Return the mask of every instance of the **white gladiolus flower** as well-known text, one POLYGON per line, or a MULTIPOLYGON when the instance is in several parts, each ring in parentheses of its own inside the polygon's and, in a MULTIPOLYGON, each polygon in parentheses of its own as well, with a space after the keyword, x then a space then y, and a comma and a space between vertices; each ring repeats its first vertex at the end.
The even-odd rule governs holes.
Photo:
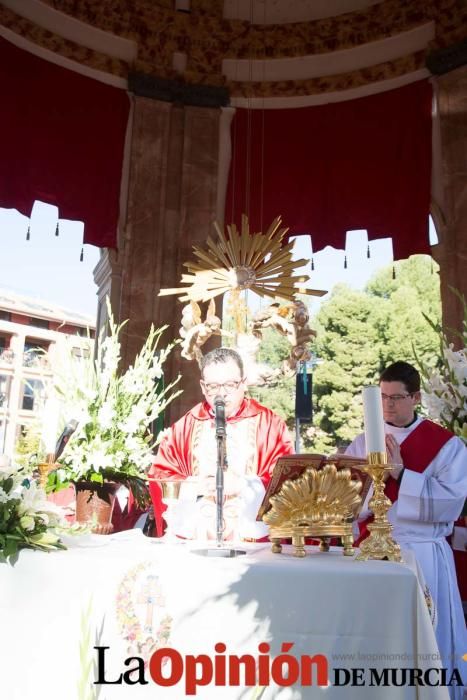
POLYGON ((56 471, 58 481, 69 481, 90 480, 94 477, 110 479, 114 470, 117 480, 124 478, 145 478, 146 470, 153 460, 151 425, 170 401, 173 384, 164 389, 158 380, 162 375, 163 364, 173 345, 160 349, 156 348, 162 331, 151 328, 146 340, 131 366, 122 373, 119 367, 121 352, 120 335, 123 324, 116 324, 108 304, 108 323, 106 327, 107 337, 101 334, 97 347, 97 353, 90 352, 77 363, 70 358, 65 362, 62 373, 56 372, 57 380, 56 387, 65 405, 68 420, 75 419, 78 423, 78 427, 71 437, 60 460, 61 468, 56 471))
POLYGON ((47 509, 48 504, 46 498, 46 496, 43 490, 39 488, 35 482, 31 482, 28 488, 22 488, 22 502, 18 509, 23 513, 32 512, 42 509, 47 509))
POLYGON ((24 515, 24 516, 20 518, 20 524, 23 529, 29 531, 33 531, 35 527, 35 521, 33 517, 29 515, 24 515))
MULTIPOLYGON (((467 415, 467 349, 454 350, 453 344, 448 344, 444 333, 442 339, 442 349, 439 368, 423 368, 424 380, 423 399, 428 411, 429 416, 441 423, 465 440, 467 436, 465 428, 467 415)), ((467 334, 464 330, 464 345, 467 341, 467 334)), ((464 307, 467 321, 467 308, 464 301, 464 307)))
POLYGON ((106 402, 100 408, 98 412, 98 421, 102 429, 105 430, 111 427, 115 416, 115 410, 110 403, 106 402))
POLYGON ((12 467, 10 460, 6 454, 0 454, 0 479, 5 479, 12 475, 16 471, 14 467, 12 467))
POLYGON ((5 503, 12 497, 5 492, 1 486, 0 487, 0 503, 5 503))

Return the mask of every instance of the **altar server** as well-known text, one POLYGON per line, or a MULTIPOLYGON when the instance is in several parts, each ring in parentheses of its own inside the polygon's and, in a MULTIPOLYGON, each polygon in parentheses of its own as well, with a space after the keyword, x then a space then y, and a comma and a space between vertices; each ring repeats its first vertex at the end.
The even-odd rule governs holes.
MULTIPOLYGON (((388 513, 388 518, 392 525, 394 539, 402 546, 413 550, 418 560, 437 609, 436 633, 443 666, 449 669, 457 668, 465 678, 465 661, 461 660, 467 649, 466 629, 452 552, 446 538, 453 531, 453 523, 460 516, 467 493, 467 449, 463 442, 446 429, 417 415, 415 409, 421 398, 419 372, 411 365, 401 360, 386 368, 380 378, 388 460, 398 468, 386 482, 385 493, 393 504, 388 513)), ((355 457, 365 457, 367 453, 364 434, 357 437, 346 450, 346 454, 355 457)), ((360 541, 368 535, 366 525, 371 519, 367 506, 370 494, 360 516, 360 541)), ((450 689, 453 700, 462 698, 463 689, 454 686, 450 689)))

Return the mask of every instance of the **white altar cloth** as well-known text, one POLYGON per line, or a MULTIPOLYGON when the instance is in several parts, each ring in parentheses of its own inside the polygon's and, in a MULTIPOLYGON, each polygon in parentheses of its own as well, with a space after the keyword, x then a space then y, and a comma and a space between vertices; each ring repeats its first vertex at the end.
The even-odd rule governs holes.
POLYGON ((307 559, 299 560, 291 556, 291 548, 285 546, 283 555, 271 554, 270 545, 244 545, 248 555, 232 559, 203 557, 192 552, 193 544, 166 545, 135 532, 90 541, 104 546, 72 547, 67 551, 47 554, 23 550, 15 566, 0 564, 0 621, 1 697, 7 700, 133 700, 139 697, 177 699, 186 698, 184 681, 168 689, 156 686, 146 671, 147 685, 93 685, 97 654, 93 646, 106 646, 106 680, 114 680, 129 667, 123 665, 127 656, 148 656, 152 642, 178 650, 183 657, 189 654, 215 656, 214 645, 219 642, 226 644, 226 654, 250 654, 258 658, 258 643, 269 642, 271 659, 280 654, 283 642, 294 642, 290 653, 299 659, 304 654, 327 655, 332 683, 334 668, 363 668, 366 686, 317 686, 302 687, 299 683, 290 687, 216 687, 214 683, 198 688, 195 697, 204 700, 218 698, 254 700, 317 698, 325 700, 355 700, 379 698, 383 700, 448 700, 446 687, 369 687, 369 668, 400 667, 427 669, 439 667, 437 645, 423 595, 414 571, 407 565, 379 561, 357 562, 336 551, 321 553, 310 547, 307 559))

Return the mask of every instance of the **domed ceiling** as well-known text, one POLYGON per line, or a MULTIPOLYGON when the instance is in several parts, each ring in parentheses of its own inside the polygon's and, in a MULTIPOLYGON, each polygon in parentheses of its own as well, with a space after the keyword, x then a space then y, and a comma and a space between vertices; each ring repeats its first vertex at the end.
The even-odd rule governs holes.
POLYGON ((0 33, 9 40, 43 57, 123 88, 132 73, 190 84, 227 88, 232 106, 262 107, 293 107, 354 98, 394 88, 430 75, 425 62, 430 53, 461 42, 466 38, 467 8, 466 0, 223 0, 2 0, 0 11, 0 33))

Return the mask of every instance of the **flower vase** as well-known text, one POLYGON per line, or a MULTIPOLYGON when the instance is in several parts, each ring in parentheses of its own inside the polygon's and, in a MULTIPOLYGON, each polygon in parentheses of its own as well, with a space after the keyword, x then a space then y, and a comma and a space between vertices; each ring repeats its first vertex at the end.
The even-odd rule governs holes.
POLYGON ((109 534, 113 531, 112 516, 117 490, 120 488, 120 484, 112 482, 105 482, 102 484, 90 481, 82 481, 74 483, 76 494, 76 521, 80 523, 92 526, 92 532, 99 534, 109 534))

